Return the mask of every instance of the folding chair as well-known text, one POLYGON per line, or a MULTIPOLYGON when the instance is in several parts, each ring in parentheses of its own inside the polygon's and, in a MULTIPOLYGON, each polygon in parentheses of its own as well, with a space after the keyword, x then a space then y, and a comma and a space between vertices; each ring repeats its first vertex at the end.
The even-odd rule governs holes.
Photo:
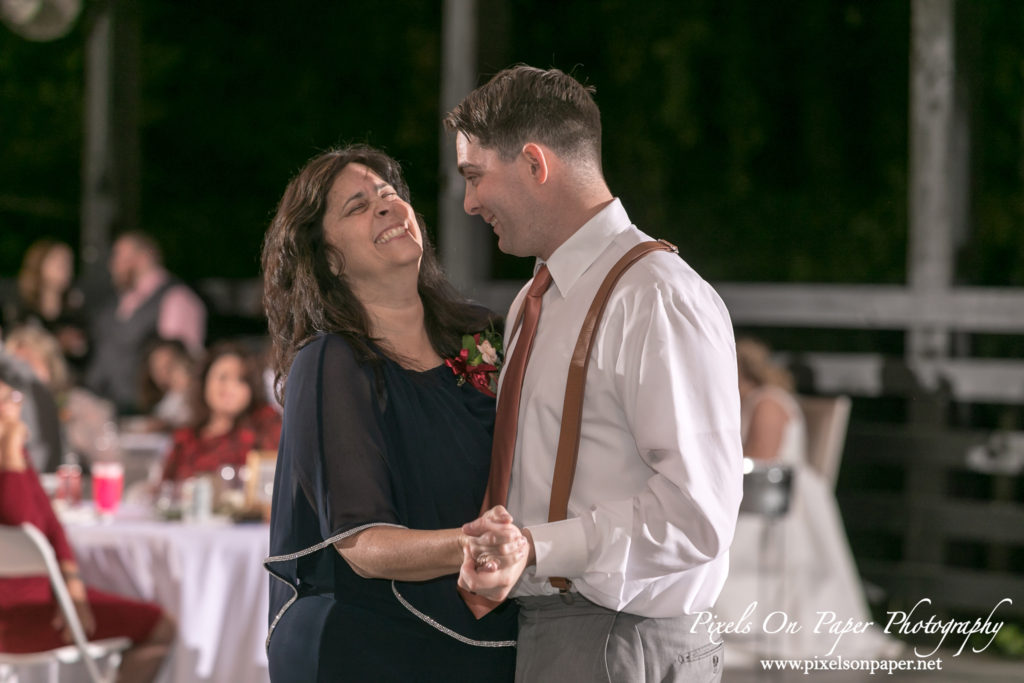
POLYGON ((131 646, 129 638, 113 638, 88 642, 52 547, 44 535, 33 525, 26 523, 19 526, 0 526, 0 578, 35 576, 48 576, 59 606, 72 633, 74 644, 38 653, 0 653, 0 683, 18 683, 17 670, 22 667, 45 664, 49 666, 50 683, 57 683, 60 664, 83 662, 93 683, 111 683, 115 679, 123 651, 131 646), (98 662, 107 660, 102 672, 98 662))
MULTIPOLYGON (((785 532, 782 523, 789 511, 795 486, 793 469, 787 465, 754 466, 743 476, 743 496, 740 506, 740 514, 758 515, 763 521, 758 547, 757 594, 765 593, 771 588, 770 583, 774 583, 773 601, 777 604, 785 604, 785 532)), ((764 633, 760 629, 757 634, 757 647, 763 657, 770 656, 765 649, 764 633)), ((751 461, 745 459, 745 471, 751 461)))
POLYGON ((807 433, 807 459, 810 465, 835 488, 839 472, 851 409, 851 399, 844 395, 832 397, 816 397, 800 395, 797 400, 804 415, 807 433))

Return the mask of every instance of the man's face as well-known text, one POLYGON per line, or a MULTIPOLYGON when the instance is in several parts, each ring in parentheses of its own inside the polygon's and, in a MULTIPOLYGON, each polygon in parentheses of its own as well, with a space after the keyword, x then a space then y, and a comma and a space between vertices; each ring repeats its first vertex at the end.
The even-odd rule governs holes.
POLYGON ((111 279, 115 287, 121 291, 130 290, 134 285, 136 277, 136 262, 138 257, 136 245, 127 239, 120 239, 115 242, 112 248, 109 264, 111 279))
POLYGON ((518 256, 539 256, 541 252, 540 227, 534 217, 538 211, 530 187, 530 173, 529 164, 522 154, 510 161, 503 161, 497 150, 482 147, 473 139, 460 132, 456 138, 457 161, 459 170, 465 180, 464 210, 471 215, 479 215, 491 226, 498 239, 498 246, 503 252, 518 256))

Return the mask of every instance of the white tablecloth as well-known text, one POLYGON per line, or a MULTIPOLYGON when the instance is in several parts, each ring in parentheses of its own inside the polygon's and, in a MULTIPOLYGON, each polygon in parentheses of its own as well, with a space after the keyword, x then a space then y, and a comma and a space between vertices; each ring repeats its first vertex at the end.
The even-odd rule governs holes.
POLYGON ((267 630, 268 582, 262 563, 268 552, 269 532, 267 524, 234 525, 227 523, 190 524, 152 521, 115 521, 108 523, 64 522, 85 583, 96 588, 158 603, 179 622, 178 641, 160 676, 159 683, 184 683, 201 682, 224 683, 269 681, 264 645, 267 630))

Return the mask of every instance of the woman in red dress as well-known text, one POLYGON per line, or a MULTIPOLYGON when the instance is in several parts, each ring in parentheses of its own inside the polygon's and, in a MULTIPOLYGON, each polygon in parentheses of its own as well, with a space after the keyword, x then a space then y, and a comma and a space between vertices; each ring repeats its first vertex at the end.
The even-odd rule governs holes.
POLYGON ((281 427, 280 415, 265 401, 261 374, 252 355, 239 345, 231 343, 221 343, 212 348, 205 359, 193 388, 192 424, 174 432, 172 446, 164 467, 163 481, 180 481, 200 473, 215 472, 225 466, 239 467, 245 464, 248 453, 253 450, 277 450, 281 427))
MULTIPOLYGON (((154 679, 175 638, 176 627, 158 605, 131 600, 89 588, 83 584, 69 543, 34 470, 27 463, 24 450, 26 427, 20 419, 20 395, 5 384, 0 383, 0 524, 14 526, 28 521, 41 530, 53 546, 68 588, 87 636, 92 640, 126 636, 132 640, 132 646, 124 655, 117 679, 122 682, 146 682, 154 679)), ((63 646, 73 642, 52 592, 48 578, 42 576, 0 579, 0 652, 19 653, 43 651, 63 646)))

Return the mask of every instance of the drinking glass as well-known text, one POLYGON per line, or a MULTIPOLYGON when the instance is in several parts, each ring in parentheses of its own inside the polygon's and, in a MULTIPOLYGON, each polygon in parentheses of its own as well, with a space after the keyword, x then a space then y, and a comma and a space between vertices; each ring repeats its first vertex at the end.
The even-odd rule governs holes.
POLYGON ((56 473, 57 479, 57 486, 55 494, 56 500, 61 501, 64 505, 71 506, 77 505, 81 500, 81 469, 79 465, 75 464, 62 464, 58 466, 56 473))
POLYGON ((100 515, 108 517, 114 515, 118 508, 122 493, 124 472, 121 463, 113 462, 95 463, 92 468, 92 483, 94 504, 100 515))

